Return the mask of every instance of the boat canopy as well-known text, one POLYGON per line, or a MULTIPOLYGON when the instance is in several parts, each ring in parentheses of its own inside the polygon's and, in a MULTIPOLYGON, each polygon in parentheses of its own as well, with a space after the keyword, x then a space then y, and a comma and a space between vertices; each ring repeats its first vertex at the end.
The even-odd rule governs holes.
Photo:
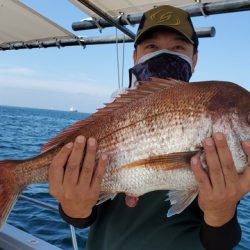
POLYGON ((62 27, 53 22, 17 0, 0 0, 0 46, 7 43, 10 44, 14 42, 19 42, 24 43, 32 41, 44 41, 60 39, 65 38, 73 38, 76 36, 62 27))
MULTIPOLYGON (((155 6, 167 4, 182 8, 187 11, 192 16, 205 16, 213 14, 225 13, 250 10, 250 0, 175 0, 177 1, 169 0, 162 1, 152 0, 121 0, 117 1, 109 0, 67 0, 76 6, 86 14, 88 15, 88 18, 72 23, 72 32, 60 26, 24 4, 19 0, 0 0, 0 51, 8 50, 56 47, 73 46, 84 46, 92 44, 104 44, 122 42, 133 42, 135 35, 127 26, 133 25, 139 23, 143 12, 155 6), (79 30, 98 29, 100 30, 107 27, 115 27, 124 33, 117 36, 103 36, 99 35, 92 37, 82 37, 73 33, 79 30)), ((198 37, 213 37, 215 34, 215 28, 211 27, 195 28, 198 37)))
MULTIPOLYGON (((117 1, 109 0, 102 1, 104 0, 93 0, 89 1, 82 1, 85 2, 90 2, 94 5, 101 9, 109 15, 112 16, 118 16, 122 13, 126 14, 126 15, 130 14, 141 13, 146 11, 156 6, 163 5, 171 5, 177 7, 181 7, 181 8, 189 6, 196 4, 199 5, 205 3, 207 3, 218 2, 222 0, 169 0, 165 1, 151 0, 121 0, 117 1)), ((78 0, 68 0, 71 2, 79 8, 90 16, 98 18, 98 14, 86 7, 78 0)))

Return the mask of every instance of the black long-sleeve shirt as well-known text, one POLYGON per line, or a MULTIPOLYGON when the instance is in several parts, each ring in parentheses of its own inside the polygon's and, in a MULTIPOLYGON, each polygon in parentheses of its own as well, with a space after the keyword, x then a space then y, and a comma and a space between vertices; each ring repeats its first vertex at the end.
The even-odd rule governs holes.
POLYGON ((197 199, 186 209, 181 214, 168 218, 166 216, 167 209, 169 204, 164 201, 165 195, 164 190, 147 194, 141 197, 138 205, 134 208, 128 208, 124 203, 124 195, 121 194, 112 201, 108 201, 94 208, 91 215, 87 218, 83 219, 77 219, 68 217, 59 206, 60 214, 65 221, 74 226, 80 228, 85 228, 91 226, 87 245, 87 249, 110 250, 123 250, 154 249, 159 250, 163 249, 176 250, 198 250, 202 249, 213 250, 230 250, 240 241, 241 235, 241 230, 238 222, 236 213, 230 221, 221 227, 212 227, 206 224, 203 218, 203 214, 198 205, 197 199))

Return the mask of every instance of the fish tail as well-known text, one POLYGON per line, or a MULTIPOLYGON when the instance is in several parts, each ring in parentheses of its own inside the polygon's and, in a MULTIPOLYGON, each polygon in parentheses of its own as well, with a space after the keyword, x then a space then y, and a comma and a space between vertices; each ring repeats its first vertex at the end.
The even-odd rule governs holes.
POLYGON ((18 176, 13 173, 13 171, 20 162, 20 161, 7 160, 5 161, 0 161, 0 229, 1 231, 8 217, 11 210, 15 204, 16 201, 19 195, 22 191, 24 187, 20 185, 17 178, 18 176))

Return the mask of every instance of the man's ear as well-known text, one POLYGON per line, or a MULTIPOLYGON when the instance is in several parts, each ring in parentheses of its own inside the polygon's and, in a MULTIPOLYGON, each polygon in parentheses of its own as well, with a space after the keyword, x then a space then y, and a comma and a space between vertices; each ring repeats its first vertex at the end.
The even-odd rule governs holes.
POLYGON ((133 56, 134 64, 138 63, 137 62, 137 49, 135 48, 133 52, 133 56))
POLYGON ((192 74, 195 70, 196 64, 197 64, 198 56, 198 52, 196 52, 193 54, 192 61, 192 74))

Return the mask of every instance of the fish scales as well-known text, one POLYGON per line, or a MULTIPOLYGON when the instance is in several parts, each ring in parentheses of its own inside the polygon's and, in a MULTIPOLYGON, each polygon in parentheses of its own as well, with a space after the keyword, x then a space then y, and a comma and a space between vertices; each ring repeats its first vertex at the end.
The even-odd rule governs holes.
MULTIPOLYGON (((215 132, 224 132, 227 137, 229 146, 238 172, 242 172, 247 164, 246 158, 240 144, 242 140, 250 139, 250 93, 234 83, 212 81, 189 84, 170 79, 165 84, 159 83, 143 83, 134 90, 129 91, 84 121, 78 122, 65 130, 43 147, 44 153, 32 159, 20 161, 0 161, 0 174, 6 178, 0 178, 0 226, 4 223, 18 195, 26 184, 47 181, 47 172, 53 158, 63 145, 74 140, 79 135, 84 134, 86 138, 95 137, 98 142, 97 161, 101 153, 108 153, 109 159, 102 183, 99 203, 114 197, 118 192, 125 192, 135 195, 139 195, 156 190, 169 190, 169 199, 173 205, 168 212, 169 216, 180 212, 188 206, 197 195, 198 191, 197 185, 189 164, 191 156, 199 152, 203 160, 202 141, 205 137, 210 136, 215 132)), ((206 168, 206 162, 202 163, 206 168)))
MULTIPOLYGON (((155 155, 160 155, 175 152, 180 152, 189 151, 194 143, 197 147, 201 145, 201 139, 205 138, 209 133, 209 126, 212 120, 204 117, 205 106, 197 105, 193 100, 196 95, 195 91, 191 91, 188 97, 191 102, 179 101, 171 90, 167 93, 157 93, 149 99, 144 99, 134 108, 135 112, 124 112, 126 119, 125 129, 120 130, 120 134, 128 135, 127 137, 113 133, 111 134, 117 138, 116 146, 118 150, 114 150, 114 158, 109 158, 114 167, 110 169, 141 159, 145 159, 155 155), (147 108, 140 113, 137 112, 136 108, 141 106, 147 108), (188 135, 185 140, 179 141, 184 135, 188 135), (197 129, 204 132, 197 135, 197 129), (127 125, 130 120, 132 126, 127 125), (120 143, 119 138, 124 138, 120 143), (162 99, 167 100, 163 104, 162 99)), ((162 189, 163 184, 159 180, 163 178, 165 181, 164 189, 173 188, 177 188, 177 181, 174 187, 172 182, 170 187, 170 181, 164 179, 167 171, 157 172, 158 166, 153 165, 157 173, 153 174, 151 169, 149 172, 146 168, 133 169, 122 174, 111 183, 109 175, 113 175, 112 171, 107 171, 103 182, 102 189, 108 191, 112 190, 122 192, 128 192, 135 195, 139 195, 146 192, 148 187, 149 183, 145 181, 145 177, 150 180, 155 189, 162 189), (136 180, 138 184, 136 189, 130 182, 122 182, 122 180, 132 179, 130 175, 137 173, 136 180), (138 186, 146 188, 139 193, 138 191, 138 186), (152 175, 159 177, 153 180, 152 175), (139 172, 141 175, 141 183, 139 172), (125 177, 126 173, 129 177, 125 177)), ((102 151, 102 142, 100 142, 100 151, 102 151)), ((201 97, 202 101, 206 100, 203 95, 201 97)), ((201 102, 198 98, 198 104, 201 102)), ((119 124, 121 128, 124 126, 119 124)))

